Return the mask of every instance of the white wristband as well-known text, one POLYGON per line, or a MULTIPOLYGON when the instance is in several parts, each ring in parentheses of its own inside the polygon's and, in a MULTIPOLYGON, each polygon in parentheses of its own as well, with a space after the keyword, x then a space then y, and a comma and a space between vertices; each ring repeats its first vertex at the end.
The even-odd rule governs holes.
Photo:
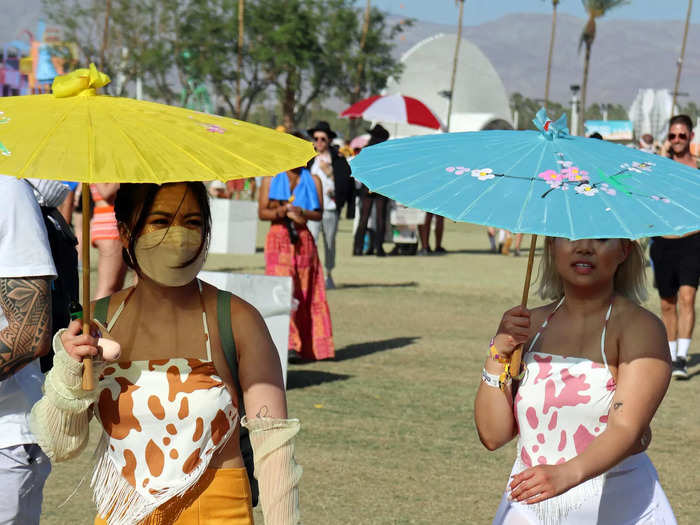
POLYGON ((482 382, 488 386, 500 389, 501 385, 500 380, 500 376, 495 374, 488 373, 485 367, 482 371, 482 382))

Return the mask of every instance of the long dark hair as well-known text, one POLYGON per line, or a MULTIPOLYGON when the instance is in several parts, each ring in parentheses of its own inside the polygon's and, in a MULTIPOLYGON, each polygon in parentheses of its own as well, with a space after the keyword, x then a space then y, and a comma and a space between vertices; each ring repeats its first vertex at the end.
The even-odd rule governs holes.
MULTIPOLYGON (((122 249, 122 255, 126 264, 141 276, 141 272, 134 252, 135 244, 142 231, 156 196, 160 189, 167 186, 181 183, 170 183, 161 185, 148 183, 123 183, 118 190, 115 201, 115 215, 121 232, 127 232, 127 247, 122 249)), ((187 266, 196 260, 202 252, 208 250, 211 234, 211 214, 208 194, 206 188, 202 182, 185 182, 187 189, 178 207, 182 205, 187 192, 191 192, 196 198, 201 210, 202 220, 202 241, 198 251, 190 260, 183 263, 182 267, 187 266)))

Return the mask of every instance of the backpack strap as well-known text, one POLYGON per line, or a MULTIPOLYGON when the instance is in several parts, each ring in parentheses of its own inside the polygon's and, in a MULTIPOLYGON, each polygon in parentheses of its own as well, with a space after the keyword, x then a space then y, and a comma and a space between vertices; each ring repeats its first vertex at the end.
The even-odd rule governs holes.
MULTIPOLYGON (((231 373, 232 379, 235 385, 239 403, 238 411, 241 418, 245 415, 245 408, 243 398, 243 393, 238 374, 238 364, 236 348, 231 323, 231 293, 220 289, 217 292, 217 315, 220 339, 223 352, 231 373)), ((256 508, 259 498, 259 487, 254 474, 254 458, 248 430, 241 425, 240 430, 240 447, 251 489, 252 506, 256 508)))
POLYGON ((101 323, 105 326, 107 326, 108 307, 109 305, 110 297, 108 296, 100 299, 96 301, 93 310, 93 318, 101 323))
POLYGON ((219 289, 217 292, 217 314, 220 339, 225 358, 229 367, 236 390, 239 402, 238 412, 241 418, 245 415, 245 411, 243 399, 243 393, 238 374, 238 362, 236 348, 231 323, 231 294, 224 290, 219 289))

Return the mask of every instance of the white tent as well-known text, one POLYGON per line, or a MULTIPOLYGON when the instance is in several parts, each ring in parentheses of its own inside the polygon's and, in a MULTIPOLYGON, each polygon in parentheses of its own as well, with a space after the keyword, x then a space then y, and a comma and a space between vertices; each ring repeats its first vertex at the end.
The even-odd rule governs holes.
MULTIPOLYGON (((466 39, 461 39, 460 51, 452 105, 451 131, 473 131, 481 129, 492 120, 499 119, 511 122, 511 116, 507 95, 501 79, 488 59, 477 46, 466 39)), ((439 34, 421 41, 403 55, 401 61, 405 66, 399 81, 390 79, 384 94, 394 94, 399 93, 417 98, 427 105, 443 123, 447 122, 448 99, 442 93, 448 92, 450 88, 453 61, 456 43, 456 35, 439 34)), ((428 128, 404 124, 382 123, 394 138, 439 132, 428 128)))
POLYGON ((657 141, 663 142, 667 133, 668 127, 668 122, 672 115, 678 111, 677 105, 674 112, 672 109, 672 96, 669 90, 665 89, 656 90, 652 89, 640 89, 629 110, 629 115, 634 127, 634 135, 638 138, 647 133, 651 134, 657 141))

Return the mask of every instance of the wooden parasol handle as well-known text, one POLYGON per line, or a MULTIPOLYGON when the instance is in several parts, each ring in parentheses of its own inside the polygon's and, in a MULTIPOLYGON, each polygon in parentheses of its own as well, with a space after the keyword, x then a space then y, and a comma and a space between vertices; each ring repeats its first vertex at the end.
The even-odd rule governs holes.
MULTIPOLYGON (((528 262, 523 291, 521 303, 522 307, 527 307, 532 272, 534 260, 534 256, 537 240, 537 235, 532 234, 531 239, 530 248, 528 258, 528 262)), ((519 375, 520 373, 523 346, 521 343, 514 351, 511 358, 511 363, 510 367, 511 373, 514 377, 519 375)))
MULTIPOLYGON (((82 183, 82 282, 82 303, 83 315, 82 320, 83 324, 82 333, 89 333, 90 329, 91 315, 90 290, 90 189, 88 183, 82 183)), ((82 385, 83 390, 90 391, 94 389, 93 380, 93 364, 91 358, 84 358, 82 362, 84 366, 83 370, 82 385)))

